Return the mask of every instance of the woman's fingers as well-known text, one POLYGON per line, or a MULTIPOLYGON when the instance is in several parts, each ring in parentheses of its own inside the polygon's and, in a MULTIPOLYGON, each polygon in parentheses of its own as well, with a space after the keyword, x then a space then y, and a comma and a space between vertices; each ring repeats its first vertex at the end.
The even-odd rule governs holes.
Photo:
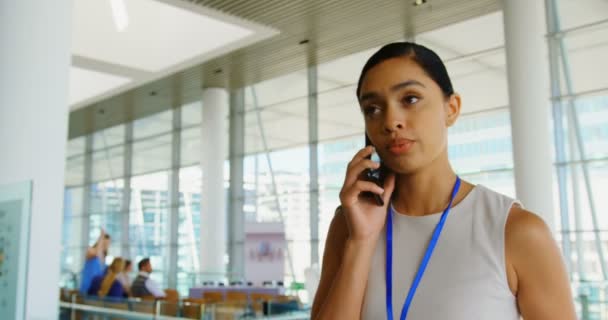
POLYGON ((350 167, 347 171, 344 186, 347 187, 357 182, 363 172, 368 169, 376 169, 380 168, 380 164, 369 159, 363 159, 356 164, 350 167))
POLYGON ((350 167, 355 165, 360 161, 371 155, 374 150, 373 146, 366 146, 366 147, 358 151, 350 162, 348 166, 350 169, 350 167))
POLYGON ((359 196, 361 192, 371 192, 382 196, 385 191, 384 189, 372 182, 360 180, 356 182, 349 188, 344 189, 340 195, 340 199, 344 205, 348 205, 358 201, 359 196))

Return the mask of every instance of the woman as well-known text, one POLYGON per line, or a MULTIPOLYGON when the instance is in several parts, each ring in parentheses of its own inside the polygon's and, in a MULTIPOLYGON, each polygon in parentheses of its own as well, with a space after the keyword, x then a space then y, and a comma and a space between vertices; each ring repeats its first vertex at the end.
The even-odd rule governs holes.
POLYGON ((110 235, 105 233, 105 230, 102 228, 98 239, 93 246, 88 248, 86 254, 86 258, 81 275, 80 292, 83 294, 87 294, 93 278, 104 274, 106 268, 105 263, 105 258, 107 255, 111 240, 110 235))
POLYGON ((414 43, 393 43, 383 47, 368 60, 360 76, 357 95, 365 121, 366 132, 372 144, 358 152, 349 164, 340 197, 341 205, 336 212, 328 233, 320 283, 312 309, 312 319, 423 319, 428 320, 501 319, 576 319, 567 275, 558 249, 549 230, 541 218, 525 209, 517 202, 482 186, 475 186, 457 177, 448 160, 447 145, 448 128, 457 121, 461 108, 461 97, 454 92, 444 64, 433 51, 414 43), (382 187, 361 178, 366 169, 379 169, 380 164, 368 159, 374 149, 380 157, 387 175, 382 187), (370 192, 381 197, 384 205, 367 196, 363 192, 370 192))
POLYGON ((98 276, 94 278, 88 292, 89 295, 95 295, 101 298, 109 297, 116 298, 123 298, 125 295, 125 291, 122 285, 118 279, 119 274, 124 270, 124 261, 121 257, 116 257, 112 263, 103 276, 98 276))
POLYGON ((132 261, 128 259, 124 261, 124 268, 121 273, 117 275, 117 279, 121 284, 122 285, 125 292, 125 296, 129 296, 130 294, 130 287, 132 282, 130 276, 130 272, 131 274, 133 270, 132 265, 132 261))

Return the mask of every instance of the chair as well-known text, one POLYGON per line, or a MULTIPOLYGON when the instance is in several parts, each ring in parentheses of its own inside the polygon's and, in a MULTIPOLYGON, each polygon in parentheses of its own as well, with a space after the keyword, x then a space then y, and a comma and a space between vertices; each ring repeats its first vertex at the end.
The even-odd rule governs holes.
POLYGON ((243 301, 247 302, 248 301, 248 297, 247 293, 243 292, 235 292, 230 291, 226 292, 226 301, 235 302, 239 302, 243 301))
MULTIPOLYGON (((244 314, 249 314, 255 310, 248 299, 247 293, 241 292, 227 292, 227 299, 223 302, 218 305, 216 316, 217 320, 222 319, 222 314, 226 315, 226 318, 226 319, 230 319, 227 315, 230 314, 240 317, 244 316, 244 314)), ((236 317, 233 319, 237 319, 236 317)))
POLYGON ((281 295, 279 295, 275 297, 275 301, 278 302, 286 302, 297 301, 298 303, 300 302, 299 297, 295 296, 281 295))
POLYGON ((183 300, 182 307, 182 317, 190 319, 201 319, 203 314, 204 314, 205 306, 207 302, 205 299, 195 298, 187 298, 183 300))
POLYGON ((174 317, 179 316, 180 305, 179 300, 171 301, 172 300, 167 300, 165 301, 157 301, 157 303, 161 305, 159 306, 160 310, 160 315, 172 316, 174 317))
POLYGON ((156 302, 153 298, 153 300, 147 300, 142 298, 142 300, 141 301, 133 302, 131 306, 132 306, 132 310, 137 312, 149 314, 155 314, 156 310, 156 302))
POLYGON ((60 301, 68 301, 67 296, 67 289, 63 288, 59 288, 59 297, 60 301))
POLYGON ((208 291, 203 293, 203 298, 208 301, 209 301, 213 302, 211 303, 220 302, 224 300, 224 296, 222 292, 216 291, 208 291))
POLYGON ((275 297, 276 296, 272 294, 256 293, 251 293, 250 296, 253 309, 258 313, 261 313, 263 310, 263 306, 264 302, 272 302, 275 297))
POLYGON ((69 302, 71 302, 72 296, 73 295, 75 294, 79 296, 80 295, 79 290, 72 290, 65 288, 60 288, 59 295, 60 301, 69 302))
POLYGON ((277 296, 273 294, 259 293, 252 293, 250 294, 252 302, 253 301, 270 301, 272 300, 277 296))
POLYGON ((179 294, 177 290, 171 289, 165 289, 164 291, 166 295, 165 300, 168 301, 178 301, 179 299, 179 294))
POLYGON ((214 312, 214 320, 227 320, 240 319, 244 314, 248 312, 248 301, 226 301, 224 302, 216 303, 213 310, 214 312))

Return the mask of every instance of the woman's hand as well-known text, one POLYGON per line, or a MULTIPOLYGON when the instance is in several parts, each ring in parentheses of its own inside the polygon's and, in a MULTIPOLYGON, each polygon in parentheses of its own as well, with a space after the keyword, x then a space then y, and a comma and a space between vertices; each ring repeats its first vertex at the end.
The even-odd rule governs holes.
POLYGON ((349 231, 349 240, 357 242, 362 241, 364 242, 376 240, 379 236, 384 226, 387 213, 387 207, 390 203, 390 198, 394 189, 395 181, 395 176, 391 173, 386 176, 383 189, 372 182, 360 179, 363 172, 367 169, 378 169, 381 165, 367 158, 373 151, 373 146, 367 146, 356 154, 348 166, 344 184, 340 193, 341 206, 346 218, 349 231), (384 206, 378 206, 373 198, 367 197, 361 194, 363 192, 371 192, 380 195, 384 201, 384 206))
POLYGON ((103 240, 105 236, 106 233, 103 227, 100 228, 99 240, 103 240))

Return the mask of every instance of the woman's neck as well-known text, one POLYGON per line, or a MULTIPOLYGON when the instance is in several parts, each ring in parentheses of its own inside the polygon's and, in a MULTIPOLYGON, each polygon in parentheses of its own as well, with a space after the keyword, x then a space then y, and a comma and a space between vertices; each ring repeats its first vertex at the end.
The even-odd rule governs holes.
POLYGON ((442 211, 448 206, 456 179, 456 175, 449 163, 447 156, 447 152, 444 152, 428 166, 416 172, 409 174, 398 174, 396 178, 396 185, 395 194, 392 201, 396 211, 413 216, 419 216, 437 213, 442 211))

